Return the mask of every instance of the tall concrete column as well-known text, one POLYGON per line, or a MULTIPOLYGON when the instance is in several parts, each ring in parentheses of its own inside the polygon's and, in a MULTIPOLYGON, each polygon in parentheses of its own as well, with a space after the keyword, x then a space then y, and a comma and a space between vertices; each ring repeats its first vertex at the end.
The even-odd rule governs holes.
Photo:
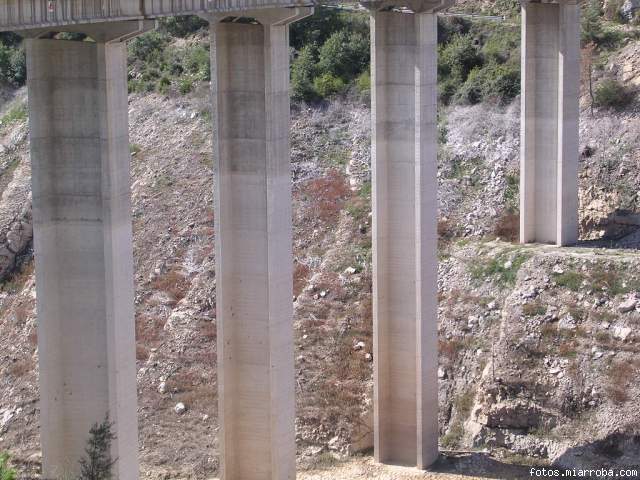
POLYGON ((292 301, 292 229, 291 178, 289 148, 289 56, 288 23, 312 13, 308 8, 282 9, 242 13, 242 18, 219 17, 211 20, 216 242, 219 410, 222 478, 226 480, 282 480, 295 478, 295 406, 292 301))
MULTIPOLYGON (((45 32, 39 31, 26 41, 27 57, 37 301, 41 426, 44 478, 57 478, 77 475, 92 425, 103 421, 108 413, 117 437, 112 446, 115 478, 119 480, 138 479, 135 342, 133 300, 132 226, 131 222, 127 98, 126 47, 120 40, 89 42, 64 41, 37 38, 45 32)), ((114 26, 92 26, 88 32, 98 39, 115 40, 108 34, 124 24, 114 26)), ((130 22, 123 31, 128 35, 140 31, 142 23, 130 22)))
POLYGON ((415 14, 386 9, 371 11, 372 54, 372 119, 374 322, 374 409, 375 457, 379 462, 413 465, 423 468, 431 464, 438 456, 437 303, 437 192, 436 169, 437 144, 436 125, 437 91, 437 22, 435 11, 451 4, 444 1, 418 1, 407 5, 415 14))
POLYGON ((578 135, 580 64, 579 6, 575 0, 559 0, 555 3, 522 2, 521 176, 520 238, 523 243, 537 242, 564 245, 575 243, 578 237, 578 135))

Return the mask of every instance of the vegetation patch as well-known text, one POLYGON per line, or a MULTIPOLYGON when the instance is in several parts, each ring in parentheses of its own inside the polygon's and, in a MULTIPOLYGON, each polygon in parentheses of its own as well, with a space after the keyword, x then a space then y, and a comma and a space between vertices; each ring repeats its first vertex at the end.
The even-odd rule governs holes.
POLYGON ((594 93, 594 105, 601 107, 621 109, 628 106, 634 95, 624 86, 616 80, 611 78, 603 79, 595 88, 594 93))
POLYGON ((130 43, 128 48, 129 66, 129 91, 141 93, 154 91, 162 94, 177 93, 185 95, 192 91, 199 82, 210 81, 210 64, 209 41, 196 37, 179 45, 172 42, 172 37, 162 31, 153 30, 137 37, 130 43))
POLYGON ((554 280, 558 286, 566 288, 573 291, 579 291, 585 279, 585 275, 579 272, 573 271, 568 271, 561 273, 553 273, 554 280))
POLYGON ((0 480, 14 480, 17 478, 17 474, 16 470, 10 467, 9 462, 9 455, 6 453, 0 453, 0 480))
POLYGON ((522 307, 523 315, 528 317, 532 317, 545 314, 547 310, 547 306, 540 301, 538 300, 525 304, 522 307))
POLYGON ((26 103, 21 102, 11 107, 0 119, 0 131, 7 127, 26 120, 28 116, 26 103))
POLYGON ((521 266, 532 256, 526 252, 521 252, 505 251, 492 258, 485 258, 479 255, 472 260, 469 266, 469 270, 472 278, 477 281, 483 281, 488 279, 492 279, 499 285, 506 286, 515 284, 518 272, 521 266))

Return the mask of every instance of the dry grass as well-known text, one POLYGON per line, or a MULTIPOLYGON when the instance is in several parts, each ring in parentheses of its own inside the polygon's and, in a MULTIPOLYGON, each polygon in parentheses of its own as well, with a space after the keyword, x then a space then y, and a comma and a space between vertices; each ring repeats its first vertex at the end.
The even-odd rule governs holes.
POLYGON ((217 337, 217 326, 215 323, 208 321, 210 322, 201 322, 199 325, 199 332, 201 337, 208 341, 215 341, 217 337))
POLYGON ((147 361, 150 355, 149 350, 144 345, 138 344, 136 346, 136 360, 141 361, 147 361))
POLYGON ((136 358, 140 361, 146 361, 149 357, 149 349, 156 347, 160 344, 163 330, 166 320, 160 317, 155 316, 153 317, 143 314, 136 316, 136 323, 135 327, 136 335, 136 358))
POLYGON ((38 343, 38 337, 37 330, 38 329, 34 328, 33 329, 29 334, 27 338, 28 342, 31 347, 35 349, 37 347, 38 343))
POLYGON ((14 312, 14 317, 16 325, 23 325, 28 318, 32 311, 32 308, 28 305, 21 303, 15 307, 14 312))
POLYGON ((537 300, 532 302, 524 304, 522 307, 523 316, 532 317, 540 315, 545 315, 547 308, 541 301, 537 300))
POLYGON ((178 399, 182 402, 189 408, 195 408, 208 410, 215 407, 217 396, 217 391, 215 386, 207 385, 197 385, 193 389, 178 396, 178 399))
POLYGON ((445 340, 441 339, 439 342, 439 354, 450 363, 454 363, 458 358, 460 353, 464 347, 463 343, 457 339, 445 340))

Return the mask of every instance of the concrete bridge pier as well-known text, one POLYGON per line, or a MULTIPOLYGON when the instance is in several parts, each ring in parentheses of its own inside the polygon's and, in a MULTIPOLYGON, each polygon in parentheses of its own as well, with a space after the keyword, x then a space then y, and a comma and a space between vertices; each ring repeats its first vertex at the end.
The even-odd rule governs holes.
POLYGON ((44 478, 59 478, 77 475, 92 424, 103 422, 108 412, 117 437, 112 446, 112 458, 116 459, 115 478, 119 480, 138 479, 135 337, 134 326, 132 242, 130 198, 126 50, 123 40, 148 28, 153 22, 132 21, 74 27, 96 39, 92 42, 54 40, 46 29, 26 33, 36 275, 40 380, 41 436, 44 478))
POLYGON ((580 36, 579 5, 576 0, 558 0, 554 3, 522 2, 522 95, 521 119, 520 238, 522 243, 536 242, 569 245, 575 243, 578 237, 578 135, 580 67, 580 36))
POLYGON ((437 95, 437 23, 435 12, 450 5, 450 1, 417 1, 397 4, 382 1, 371 13, 372 59, 372 128, 374 316, 374 403, 375 457, 378 462, 428 467, 438 457, 437 294, 437 192, 436 169, 437 144, 436 123, 437 95), (404 7, 411 11, 398 11, 404 7))
POLYGON ((311 8, 279 8, 210 17, 213 109, 217 301, 219 410, 222 479, 227 480, 286 480, 295 478, 295 408, 292 291, 292 208, 289 145, 289 55, 288 24, 313 12, 311 8))

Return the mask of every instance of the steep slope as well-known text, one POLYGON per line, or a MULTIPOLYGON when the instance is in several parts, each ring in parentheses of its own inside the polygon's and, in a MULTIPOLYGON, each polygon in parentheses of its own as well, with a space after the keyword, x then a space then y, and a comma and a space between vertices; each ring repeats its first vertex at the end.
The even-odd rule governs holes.
MULTIPOLYGON (((440 401, 442 444, 446 449, 483 448, 510 461, 560 462, 568 465, 593 461, 631 463, 636 455, 638 387, 631 382, 640 367, 638 255, 633 251, 522 247, 486 238, 512 234, 518 201, 519 109, 517 101, 508 107, 482 105, 448 108, 442 116, 439 179, 442 243, 440 257, 440 401)), ((210 478, 218 469, 215 284, 213 242, 215 234, 208 88, 202 86, 188 96, 132 95, 130 102, 138 376, 141 462, 147 478, 210 478), (178 401, 188 409, 181 416, 173 410, 178 401)), ((300 468, 311 468, 332 453, 350 453, 371 445, 371 318, 370 131, 367 105, 336 101, 320 107, 294 109, 292 121, 292 169, 294 212, 294 270, 297 408, 296 426, 300 468)), ((7 273, 0 295, 0 447, 38 470, 38 408, 34 278, 30 250, 29 166, 23 92, 13 93, 0 104, 0 191, 0 243, 14 256, 4 255, 7 273)), ((581 237, 610 245, 637 227, 619 221, 622 213, 638 213, 638 111, 636 102, 625 110, 582 111, 581 158, 581 237)), ((633 235, 619 241, 621 245, 638 247, 633 235)))

